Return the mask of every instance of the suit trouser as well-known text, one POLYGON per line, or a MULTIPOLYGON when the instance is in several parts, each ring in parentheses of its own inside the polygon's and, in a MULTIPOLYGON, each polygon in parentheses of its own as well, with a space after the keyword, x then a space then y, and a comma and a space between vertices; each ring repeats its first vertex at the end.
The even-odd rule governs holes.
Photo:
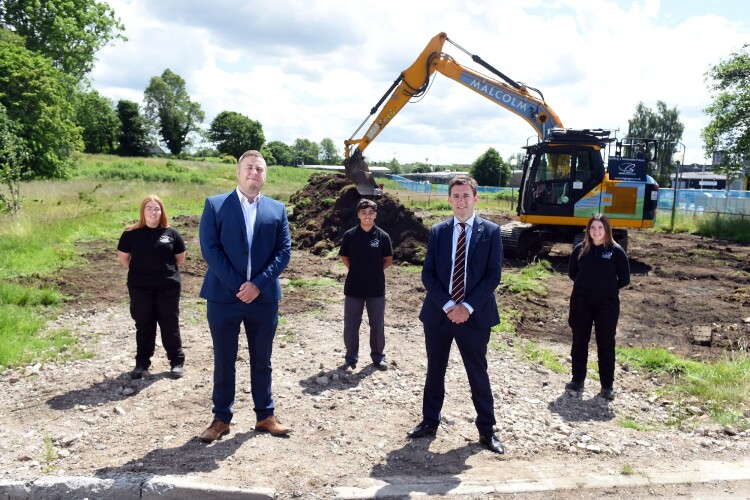
POLYGON ((572 366, 572 380, 581 383, 585 380, 587 371, 588 347, 590 341, 592 326, 594 327, 597 346, 599 375, 601 386, 605 388, 612 388, 614 380, 615 364, 615 343, 616 329, 619 317, 619 296, 590 296, 575 295, 570 298, 569 324, 572 330, 572 346, 571 350, 572 366))
POLYGON ((271 359, 273 343, 278 321, 278 302, 260 303, 254 302, 247 304, 240 302, 227 304, 208 301, 207 306, 207 317, 213 342, 214 360, 213 412, 216 418, 228 423, 232 420, 233 413, 232 408, 235 401, 236 363, 237 359, 240 327, 244 324, 249 351, 251 391, 257 420, 262 420, 274 414, 274 402, 272 396, 272 370, 271 359))
POLYGON ((494 414, 494 402, 487 367, 487 347, 490 337, 490 330, 473 330, 462 324, 455 324, 446 318, 438 327, 424 328, 428 363, 423 402, 423 420, 428 423, 437 424, 441 421, 441 411, 445 395, 445 376, 453 340, 455 339, 465 367, 471 390, 472 399, 477 415, 475 423, 480 434, 491 432, 496 422, 494 414))
POLYGON ((151 289, 128 287, 130 298, 130 313, 135 322, 137 351, 136 356, 136 365, 149 369, 155 349, 157 323, 161 333, 162 343, 166 351, 171 367, 184 364, 185 357, 183 352, 179 324, 179 306, 181 290, 180 286, 163 289, 151 289))
POLYGON ((365 306, 367 309, 370 332, 370 355, 373 363, 378 363, 386 357, 383 353, 385 344, 384 322, 385 304, 385 297, 359 298, 345 296, 344 313, 344 340, 346 351, 345 360, 350 363, 358 362, 359 342, 359 332, 365 306))

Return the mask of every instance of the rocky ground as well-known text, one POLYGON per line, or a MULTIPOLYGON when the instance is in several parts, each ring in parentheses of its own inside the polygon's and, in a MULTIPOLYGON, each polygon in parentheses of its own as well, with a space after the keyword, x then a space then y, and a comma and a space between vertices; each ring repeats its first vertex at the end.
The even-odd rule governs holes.
MULTIPOLYGON (((609 475, 634 474, 651 465, 676 471, 697 459, 745 460, 750 455, 750 431, 715 424, 696 402, 662 394, 663 380, 625 365, 618 366, 616 378, 617 399, 610 404, 597 396, 598 384, 592 372, 582 399, 568 396, 562 389, 570 374, 557 374, 522 355, 529 339, 554 352, 568 370, 569 333, 566 307, 571 285, 565 273, 567 250, 559 249, 549 257, 554 269, 546 296, 519 297, 500 287, 497 302, 520 311, 516 335, 497 335, 488 358, 494 392, 498 433, 508 452, 500 457, 479 446, 465 371, 455 348, 448 372, 444 422, 435 438, 409 441, 404 433, 420 420, 422 386, 426 367, 422 329, 417 317, 423 294, 418 267, 396 265, 387 270, 386 350, 391 369, 383 373, 370 366, 364 325, 359 367, 342 371, 343 266, 336 260, 296 249, 283 281, 284 297, 274 353, 274 394, 279 418, 295 430, 288 440, 254 432, 246 350, 238 358, 238 394, 231 434, 208 446, 195 438, 211 421, 212 356, 204 303, 197 294, 204 271, 196 239, 197 219, 186 217, 175 222, 188 241, 188 259, 183 272, 182 330, 187 360, 184 379, 170 380, 164 350, 158 345, 150 376, 140 381, 129 378, 135 351, 134 328, 127 309, 124 271, 118 268, 113 247, 88 253, 89 265, 61 274, 59 286, 73 298, 67 311, 47 328, 68 328, 92 356, 64 363, 53 362, 4 371, 0 377, 0 481, 33 480, 48 474, 110 478, 126 473, 185 476, 208 483, 236 487, 273 487, 281 498, 330 498, 341 487, 363 485, 370 479, 442 477, 527 463, 562 473, 574 465, 609 475)), ((665 347, 689 358, 716 360, 748 345, 750 330, 750 247, 683 235, 668 236, 634 232, 629 243, 634 282, 622 295, 623 310, 618 336, 620 344, 665 347), (695 331, 708 332, 707 346, 694 343, 695 331)), ((509 261, 506 271, 523 265, 509 261)))

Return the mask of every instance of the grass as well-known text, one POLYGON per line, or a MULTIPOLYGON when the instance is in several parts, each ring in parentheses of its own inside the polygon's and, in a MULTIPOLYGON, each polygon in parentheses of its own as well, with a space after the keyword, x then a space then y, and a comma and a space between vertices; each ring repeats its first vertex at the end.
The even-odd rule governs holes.
POLYGON ((711 363, 683 359, 663 349, 627 348, 617 348, 618 356, 622 363, 626 361, 637 367, 670 377, 672 381, 663 391, 678 401, 678 407, 674 415, 674 424, 679 425, 689 423, 690 413, 683 410, 688 406, 698 406, 707 412, 714 421, 723 425, 732 425, 742 429, 750 428, 750 420, 743 414, 745 406, 750 399, 750 357, 747 351, 734 352, 723 360, 711 363))
POLYGON ((694 232, 699 235, 747 243, 750 242, 750 217, 743 217, 723 215, 706 215, 697 221, 697 230, 694 232))
POLYGON ((45 323, 45 317, 53 314, 62 299, 58 293, 47 288, 29 287, 11 283, 2 283, 0 287, 0 366, 14 366, 20 364, 49 359, 70 348, 74 340, 67 331, 50 332, 45 336, 36 335, 45 323))
POLYGON ((519 294, 526 297, 534 295, 540 297, 546 297, 547 293, 547 289, 544 280, 551 275, 551 265, 547 260, 543 260, 516 271, 505 271, 502 276, 502 285, 509 291, 514 294, 519 294))
POLYGON ((500 323, 492 327, 491 332, 491 337, 489 347, 494 350, 500 352, 504 352, 508 351, 516 333, 516 324, 522 312, 510 307, 499 306, 498 310, 500 317, 500 323))
POLYGON ((671 211, 658 211, 655 229, 662 232, 687 233, 709 237, 747 243, 750 243, 750 217, 738 215, 710 214, 687 213, 679 211, 675 214, 674 230, 671 229, 671 211))
POLYGON ((339 287, 338 282, 334 279, 326 277, 318 277, 320 278, 308 279, 293 279, 289 280, 288 287, 290 291, 294 291, 297 289, 305 289, 309 290, 313 289, 330 288, 339 287))
POLYGON ((500 306, 498 309, 500 316, 500 323, 491 328, 492 334, 489 347, 494 350, 500 352, 506 352, 512 347, 522 358, 534 363, 539 364, 556 373, 564 373, 569 370, 560 362, 557 354, 551 349, 543 347, 540 343, 534 341, 522 339, 516 337, 516 324, 522 313, 514 308, 500 306))
POLYGON ((641 424, 630 418, 625 418, 618 421, 618 425, 621 427, 626 428, 642 431, 649 431, 657 429, 652 426, 641 424))
POLYGON ((537 363, 554 372, 561 374, 569 372, 568 368, 560 362, 556 353, 550 349, 543 347, 537 342, 528 340, 523 340, 518 347, 522 357, 532 362, 537 363))
POLYGON ((632 465, 628 464, 624 464, 619 472, 623 475, 627 475, 627 476, 636 474, 636 470, 635 469, 632 465))
POLYGON ((49 434, 45 431, 44 440, 44 450, 45 454, 44 458, 45 464, 43 468, 43 471, 46 475, 54 470, 53 462, 55 458, 54 448, 49 434))
POLYGON ((400 266, 402 270, 403 270, 408 273, 413 274, 417 274, 421 275, 422 270, 422 266, 408 264, 406 265, 400 266))

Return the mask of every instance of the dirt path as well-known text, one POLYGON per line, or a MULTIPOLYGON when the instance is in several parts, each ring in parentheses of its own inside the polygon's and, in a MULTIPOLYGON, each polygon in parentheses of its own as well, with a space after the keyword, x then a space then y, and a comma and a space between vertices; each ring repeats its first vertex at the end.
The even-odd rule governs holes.
MULTIPOLYGON (((568 378, 525 360, 518 350, 503 343, 488 356, 500 436, 508 452, 500 458, 478 446, 468 385, 458 353, 454 350, 448 374, 444 421, 435 439, 407 441, 404 433, 420 419, 422 386, 426 367, 421 325, 416 317, 423 295, 418 269, 394 265, 387 273, 386 351, 392 367, 381 373, 366 363, 367 351, 360 352, 361 364, 352 373, 337 370, 343 359, 341 334, 343 269, 339 262, 296 250, 284 278, 284 299, 274 355, 274 393, 278 416, 296 431, 288 440, 255 433, 245 350, 238 360, 238 395, 231 434, 208 447, 194 438, 211 420, 212 357, 203 301, 197 295, 205 268, 196 248, 197 221, 190 217, 174 221, 188 241, 188 258, 184 271, 182 326, 187 360, 185 377, 177 381, 167 378, 168 362, 159 346, 149 379, 129 380, 135 349, 133 325, 127 310, 123 271, 117 268, 113 249, 90 253, 90 264, 81 269, 65 271, 58 281, 65 293, 75 297, 70 311, 49 327, 75 330, 93 357, 65 364, 48 364, 0 373, 0 480, 33 480, 48 473, 109 478, 124 474, 187 476, 208 483, 237 487, 264 486, 274 488, 280 497, 330 498, 338 488, 397 477, 451 476, 521 462, 558 465, 563 472, 570 463, 612 476, 652 465, 679 470, 692 459, 734 459, 749 456, 750 432, 729 433, 700 413, 690 417, 678 428, 668 425, 689 402, 669 401, 656 395, 660 381, 633 370, 617 370, 618 399, 609 405, 596 396, 595 380, 590 382, 582 399, 569 398, 561 389, 568 378), (299 280, 315 280, 318 286, 304 287, 299 280)), ((695 359, 718 359, 728 347, 747 346, 750 331, 750 277, 750 247, 682 235, 666 236, 643 232, 629 238, 633 283, 622 295, 623 313, 617 341, 627 345, 663 346, 695 359), (710 347, 692 344, 694 330, 708 328, 710 347)), ((539 341, 566 361, 568 349, 567 304, 571 284, 565 273, 567 258, 564 248, 550 256, 555 272, 548 282, 549 295, 527 299, 499 291, 499 303, 521 310, 518 336, 539 341)), ((520 265, 507 261, 507 270, 520 265)))

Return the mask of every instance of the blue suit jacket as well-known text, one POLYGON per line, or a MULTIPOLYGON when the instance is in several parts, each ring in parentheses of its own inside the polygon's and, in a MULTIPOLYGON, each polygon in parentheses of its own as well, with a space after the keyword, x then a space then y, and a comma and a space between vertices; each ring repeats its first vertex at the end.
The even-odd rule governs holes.
MULTIPOLYGON (((499 323, 500 319, 494 292, 500 282, 503 256, 501 235, 499 225, 476 216, 471 233, 466 265, 465 302, 471 305, 474 310, 466 324, 469 328, 486 330, 499 323)), ((443 321, 449 321, 443 307, 451 298, 449 292, 451 279, 452 251, 454 224, 452 218, 432 226, 430 231, 426 257, 422 272, 422 280, 427 292, 419 317, 426 327, 436 327, 443 321)))
POLYGON ((281 289, 278 278, 291 259, 291 239, 285 205, 264 195, 259 199, 253 236, 252 249, 249 248, 243 212, 237 193, 233 191, 207 198, 201 220, 199 231, 201 251, 208 268, 200 293, 201 297, 213 302, 226 303, 238 302, 237 294, 241 285, 247 281, 248 254, 251 258, 251 281, 260 291, 260 295, 254 300, 261 303, 278 302, 281 298, 281 289))

